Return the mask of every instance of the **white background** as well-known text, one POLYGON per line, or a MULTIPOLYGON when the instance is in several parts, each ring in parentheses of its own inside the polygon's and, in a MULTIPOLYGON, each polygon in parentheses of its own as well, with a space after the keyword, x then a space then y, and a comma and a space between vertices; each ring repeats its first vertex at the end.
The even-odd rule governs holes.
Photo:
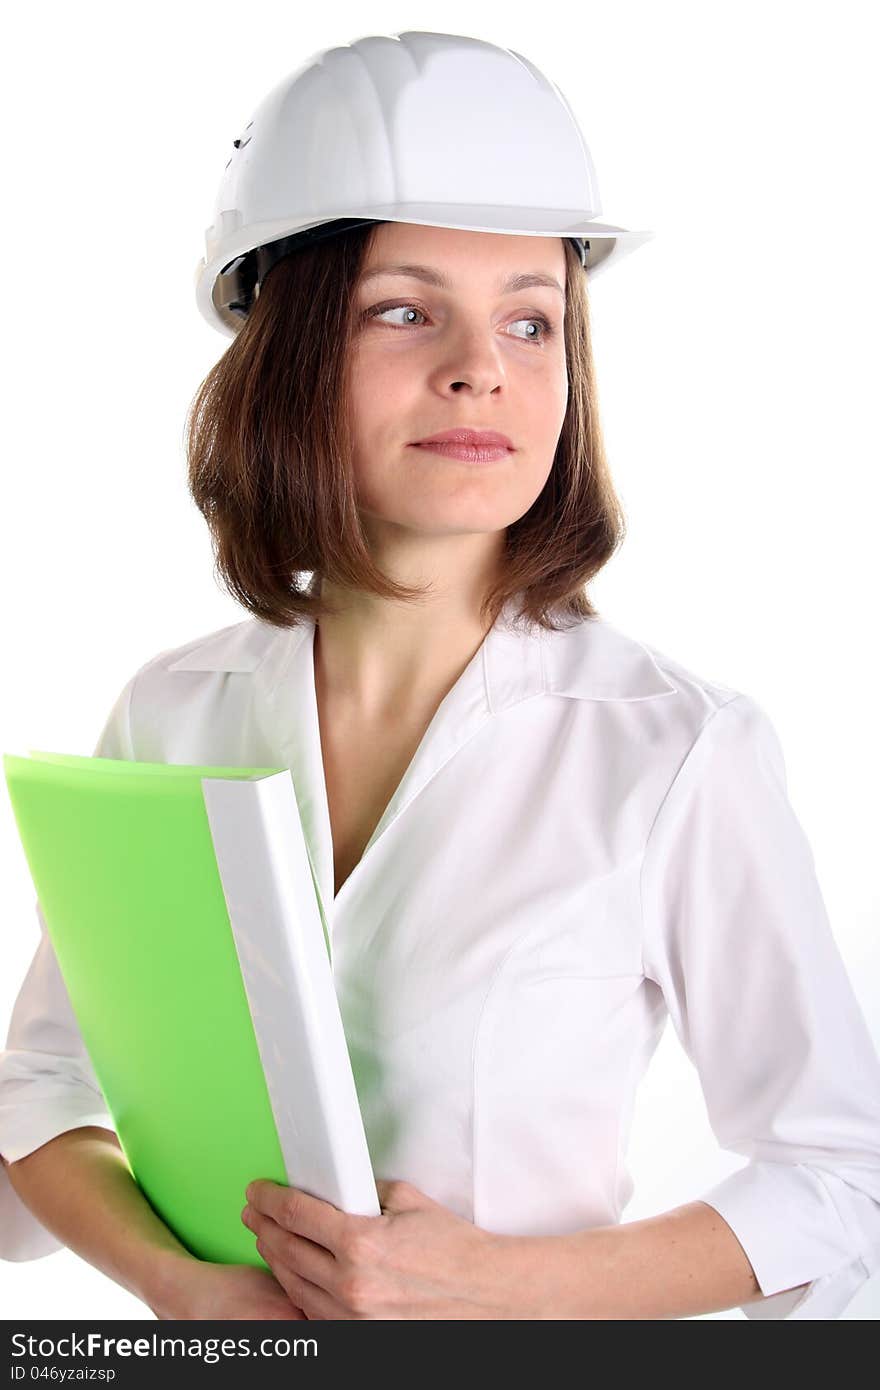
MULTIPOLYGON (((5 753, 41 748, 89 754, 122 683, 151 655, 248 615, 215 583, 207 528, 186 494, 182 434, 186 409, 201 379, 229 343, 197 314, 192 278, 230 146, 267 90, 318 50, 369 34, 432 29, 481 37, 524 53, 557 83, 576 111, 596 164, 604 221, 654 230, 656 238, 598 278, 590 291, 603 423, 612 470, 629 519, 628 540, 591 590, 602 616, 706 676, 753 695, 772 717, 786 752, 790 797, 810 840, 834 932, 876 1043, 880 1048, 880 955, 878 925, 877 507, 878 241, 876 54, 870 4, 747 3, 472 3, 305 6, 198 0, 193 4, 17 6, 5 22, 3 275, 4 438, 2 582, 5 673, 0 690, 0 745, 5 753)), ((743 1161, 715 1146, 697 1079, 669 1026, 640 1092, 629 1162, 637 1187, 626 1221, 683 1203, 743 1161)), ((146 1306, 66 1249, 40 1261, 0 1265, 0 1317, 153 1317, 146 1306)), ((0 1039, 38 936, 34 893, 6 794, 1 804, 0 1039)), ((880 1316, 880 1275, 857 1295, 845 1317, 880 1316)))

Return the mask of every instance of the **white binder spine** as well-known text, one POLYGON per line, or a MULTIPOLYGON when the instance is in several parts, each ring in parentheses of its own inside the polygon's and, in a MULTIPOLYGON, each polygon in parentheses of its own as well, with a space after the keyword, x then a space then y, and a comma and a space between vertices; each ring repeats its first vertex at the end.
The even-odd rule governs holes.
POLYGON ((252 779, 202 778, 205 804, 229 917, 289 1182, 351 1214, 379 1215, 380 1209, 352 1068, 334 984, 330 950, 314 885, 291 775, 288 771, 252 779))

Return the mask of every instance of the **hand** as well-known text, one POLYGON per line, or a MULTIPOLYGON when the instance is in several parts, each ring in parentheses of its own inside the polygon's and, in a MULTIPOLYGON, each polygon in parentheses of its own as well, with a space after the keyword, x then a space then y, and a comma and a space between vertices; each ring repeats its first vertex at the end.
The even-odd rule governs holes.
POLYGON ((166 1279, 161 1291, 149 1306, 159 1320, 306 1320, 303 1311, 292 1304, 286 1293, 270 1271, 256 1267, 199 1261, 196 1257, 188 1257, 176 1264, 172 1275, 166 1279))
POLYGON ((512 1263, 517 1245, 515 1237, 494 1236, 455 1214, 406 1181, 376 1181, 382 1212, 378 1217, 351 1215, 301 1190, 263 1179, 249 1184, 242 1220, 257 1236, 256 1248, 293 1304, 310 1320, 367 1319, 493 1319, 529 1316, 516 1310, 518 1278, 512 1263))

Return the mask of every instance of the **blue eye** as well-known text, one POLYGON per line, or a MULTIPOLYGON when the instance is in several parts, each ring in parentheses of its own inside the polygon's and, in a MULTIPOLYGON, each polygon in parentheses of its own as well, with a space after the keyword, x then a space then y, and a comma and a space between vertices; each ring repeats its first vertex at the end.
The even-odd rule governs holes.
POLYGON ((538 324, 541 330, 539 334, 530 336, 527 340, 532 341, 539 342, 551 336, 553 332, 552 326, 542 315, 537 317, 522 319, 514 322, 529 324, 538 324))
MULTIPOLYGON (((376 305, 365 311, 364 318, 372 317, 381 318, 394 311, 403 310, 408 317, 408 324, 414 326, 412 315, 419 315, 423 318, 427 317, 424 311, 412 302, 401 302, 394 304, 376 305)), ((539 345, 554 334, 555 330, 549 320, 542 315, 536 315, 531 317, 513 321, 517 323, 534 324, 539 325, 540 333, 525 335, 524 341, 532 342, 539 345)), ((408 325, 404 324, 398 325, 402 327, 408 325)))
POLYGON ((381 317, 394 310, 401 309, 417 314, 421 314, 425 317, 422 311, 414 305, 408 304, 399 304, 388 306, 376 306, 368 311, 369 316, 381 317))

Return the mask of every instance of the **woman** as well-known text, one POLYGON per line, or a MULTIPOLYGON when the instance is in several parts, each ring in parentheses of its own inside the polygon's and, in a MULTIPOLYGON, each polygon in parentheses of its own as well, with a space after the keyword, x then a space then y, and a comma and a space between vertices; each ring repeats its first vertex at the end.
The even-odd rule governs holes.
POLYGON ((96 750, 100 755, 157 761, 290 767, 322 906, 333 933, 335 978, 383 1212, 362 1218, 254 1175, 243 1214, 268 1268, 224 1267, 194 1260, 144 1203, 128 1174, 45 934, 21 993, 0 1068, 0 1137, 7 1258, 33 1258, 66 1244, 140 1296, 161 1318, 644 1318, 689 1316, 738 1305, 751 1317, 837 1317, 880 1258, 880 1065, 829 928, 808 845, 786 797, 783 758, 774 727, 754 699, 701 677, 601 620, 584 592, 624 534, 599 430, 584 272, 619 255, 629 233, 598 224, 590 159, 564 100, 518 55, 458 36, 408 33, 329 51, 273 92, 236 143, 198 286, 201 311, 234 339, 195 399, 188 438, 191 490, 212 531, 220 574, 251 617, 147 661, 120 693, 96 750), (698 1070, 717 1139, 748 1163, 690 1203, 646 1221, 619 1222, 633 1187, 623 1161, 634 1092, 669 1017, 698 1070), (321 148, 329 117, 315 84, 326 78, 335 106, 363 99, 362 120, 330 125, 356 134, 321 148), (450 154, 414 169, 442 110, 450 154), (369 119, 390 123, 391 201, 369 119), (483 120, 487 89, 504 105, 505 122, 483 120), (295 164, 322 154, 321 183, 295 164), (302 191, 320 186, 323 215, 302 191))

